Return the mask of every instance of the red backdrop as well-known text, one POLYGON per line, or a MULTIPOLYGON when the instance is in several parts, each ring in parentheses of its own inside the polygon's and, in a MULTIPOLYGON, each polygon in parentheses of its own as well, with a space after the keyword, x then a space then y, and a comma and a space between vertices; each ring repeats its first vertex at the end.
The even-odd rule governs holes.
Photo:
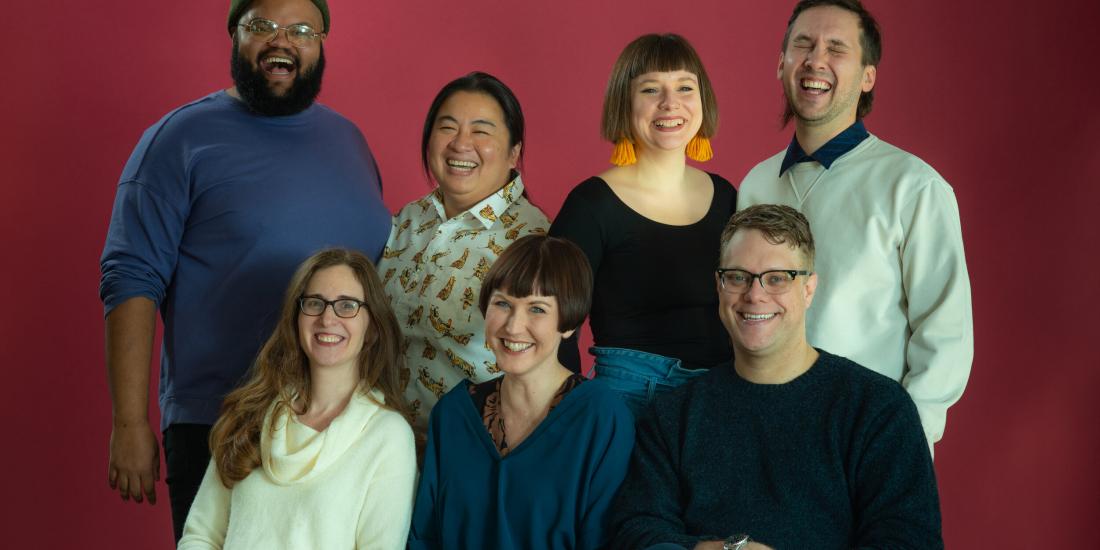
MULTIPOLYGON (((867 0, 884 27, 885 43, 870 131, 928 160, 954 187, 960 204, 975 305, 976 357, 969 388, 949 415, 946 435, 936 454, 947 545, 952 548, 1078 547, 1093 544, 1100 508, 1097 429, 1100 362, 1085 346, 1099 328, 1095 216, 1100 168, 1093 132, 1100 121, 1095 98, 1095 40, 1084 24, 1100 17, 1095 0, 1005 3, 867 0)), ((5 130, 0 138, 0 234, 3 240, 4 315, 0 315, 0 363, 8 373, 4 410, 12 416, 2 461, 6 548, 170 548, 171 540, 166 488, 161 482, 157 506, 124 504, 105 485, 110 408, 105 379, 102 308, 97 298, 98 263, 118 175, 142 130, 182 103, 228 85, 227 1, 150 2, 57 0, 8 3, 5 81, 0 90, 5 130)), ((322 100, 360 125, 380 163, 388 206, 393 210, 428 191, 417 161, 420 126, 430 100, 443 83, 474 68, 494 73, 515 89, 528 117, 526 181, 536 203, 552 216, 573 184, 605 168, 610 148, 597 138, 602 92, 614 57, 630 39, 644 32, 678 31, 693 41, 709 69, 721 109, 721 126, 709 168, 737 182, 753 164, 785 146, 791 131, 777 128, 782 95, 775 74, 780 39, 793 1, 632 2, 469 0, 459 3, 331 0, 334 31, 326 45, 329 64, 322 100)))

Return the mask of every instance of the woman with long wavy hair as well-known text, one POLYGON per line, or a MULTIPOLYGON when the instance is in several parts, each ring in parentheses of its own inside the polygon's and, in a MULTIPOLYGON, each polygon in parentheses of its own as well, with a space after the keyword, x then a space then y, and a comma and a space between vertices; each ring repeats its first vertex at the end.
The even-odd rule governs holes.
POLYGON ((210 438, 212 458, 187 521, 179 548, 404 548, 411 511, 416 473, 416 459, 409 413, 401 395, 398 373, 402 364, 401 333, 373 265, 363 254, 343 249, 327 249, 312 256, 298 268, 289 285, 277 327, 258 355, 249 380, 226 398, 210 438))

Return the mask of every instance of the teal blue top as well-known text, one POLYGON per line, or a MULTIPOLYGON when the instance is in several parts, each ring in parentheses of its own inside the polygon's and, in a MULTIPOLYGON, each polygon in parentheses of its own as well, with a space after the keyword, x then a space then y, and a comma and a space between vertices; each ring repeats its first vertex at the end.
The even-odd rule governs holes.
POLYGON ((634 419, 620 397, 598 380, 592 380, 573 388, 526 439, 501 458, 474 404, 465 380, 440 400, 431 412, 426 450, 409 537, 409 549, 446 548, 500 548, 551 549, 598 548, 608 544, 608 510, 627 471, 634 440, 634 419))

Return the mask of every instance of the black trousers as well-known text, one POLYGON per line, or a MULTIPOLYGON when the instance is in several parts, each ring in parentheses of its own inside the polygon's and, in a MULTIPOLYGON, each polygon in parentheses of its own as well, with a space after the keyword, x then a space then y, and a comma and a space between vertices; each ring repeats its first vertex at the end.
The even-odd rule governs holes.
POLYGON ((190 508, 199 488, 210 459, 208 439, 212 426, 201 424, 173 424, 163 431, 163 441, 167 470, 166 482, 168 486, 175 541, 179 543, 190 508))

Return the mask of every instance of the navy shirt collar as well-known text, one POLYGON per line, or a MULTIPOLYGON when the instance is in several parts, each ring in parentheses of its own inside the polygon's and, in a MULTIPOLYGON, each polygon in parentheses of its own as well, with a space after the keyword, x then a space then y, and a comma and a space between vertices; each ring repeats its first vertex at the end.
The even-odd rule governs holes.
POLYGON ((797 140, 797 136, 793 137, 788 147, 781 165, 780 176, 793 165, 803 162, 818 162, 826 169, 830 168, 833 162, 846 153, 853 149, 869 136, 861 119, 857 121, 842 132, 823 145, 811 155, 804 152, 797 140))

